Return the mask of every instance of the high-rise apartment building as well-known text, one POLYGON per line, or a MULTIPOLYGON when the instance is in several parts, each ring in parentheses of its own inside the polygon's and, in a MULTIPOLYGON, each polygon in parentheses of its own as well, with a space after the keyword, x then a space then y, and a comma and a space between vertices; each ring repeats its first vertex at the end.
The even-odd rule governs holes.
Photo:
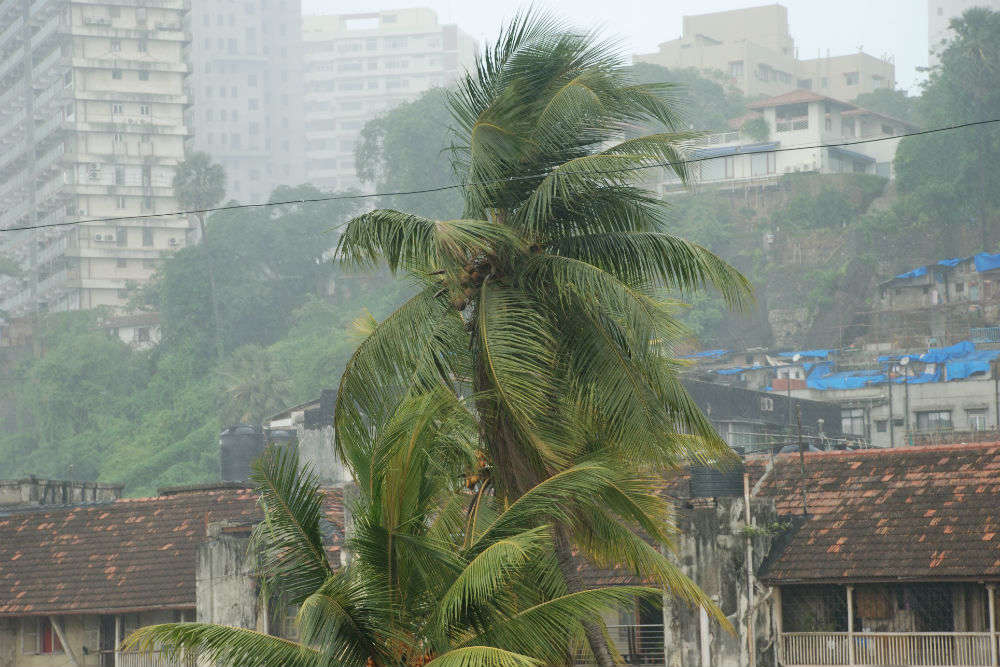
POLYGON ((192 106, 187 111, 187 123, 193 135, 191 146, 210 155, 227 171, 227 197, 246 202, 265 201, 276 185, 299 185, 305 181, 303 119, 303 72, 301 42, 301 5, 299 0, 199 0, 191 5, 190 21, 191 41, 190 50, 192 106))
POLYGON ((951 19, 959 17, 967 10, 974 7, 981 7, 988 8, 994 11, 1000 11, 1000 0, 928 0, 928 45, 929 65, 934 68, 939 62, 939 54, 947 42, 953 35, 949 26, 951 19))
POLYGON ((38 230, 0 233, 0 253, 18 261, 25 271, 19 277, 0 277, 0 310, 14 316, 38 309, 67 310, 124 304, 133 285, 147 280, 164 254, 184 245, 190 222, 179 216, 145 217, 177 210, 172 185, 174 166, 183 159, 186 130, 183 118, 187 69, 184 63, 186 0, 0 0, 0 228, 46 225, 38 230), (124 217, 130 219, 55 226, 87 219, 124 217))
POLYGON ((475 40, 454 25, 441 25, 432 10, 423 7, 373 13, 306 17, 303 25, 306 71, 306 150, 308 178, 313 184, 330 189, 361 188, 355 172, 354 150, 365 122, 382 112, 433 87, 446 85, 455 80, 474 59, 476 48, 475 40))
POLYGON ((847 55, 800 60, 789 29, 787 8, 778 4, 683 17, 682 37, 659 44, 659 52, 634 56, 634 61, 651 63, 673 69, 694 68, 727 81, 748 96, 776 96, 797 89, 805 89, 844 101, 853 100, 860 94, 895 86, 894 64, 885 58, 878 58, 861 52, 847 55))

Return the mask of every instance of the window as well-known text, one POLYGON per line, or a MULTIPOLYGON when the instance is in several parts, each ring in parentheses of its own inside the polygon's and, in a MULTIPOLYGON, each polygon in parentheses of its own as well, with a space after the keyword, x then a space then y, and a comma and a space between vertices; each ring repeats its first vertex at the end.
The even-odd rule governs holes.
POLYGON ((966 412, 967 421, 969 430, 974 431, 982 431, 987 429, 987 409, 968 409, 966 412))
POLYGON ((859 82, 859 74, 856 70, 855 72, 848 72, 844 74, 845 80, 845 85, 857 85, 859 82))
POLYGON ((828 78, 826 77, 822 77, 821 80, 821 88, 828 88, 828 78))
POLYGON ((139 72, 139 77, 138 77, 140 81, 148 81, 149 79, 149 72, 145 70, 143 70, 139 72))
POLYGON ((964 283, 962 282, 956 282, 954 285, 954 292, 957 293, 962 293, 964 290, 964 283))
POLYGON ((841 411, 842 431, 846 434, 858 436, 863 436, 865 432, 864 408, 843 408, 841 411))
POLYGON ((123 258, 117 258, 116 262, 116 266, 119 268, 127 268, 127 259, 123 258))
POLYGON ((137 342, 150 342, 150 331, 148 327, 141 327, 137 329, 136 338, 137 342))
POLYGON ((761 396, 760 399, 760 410, 762 411, 773 412, 774 408, 773 398, 769 397, 765 397, 761 396))
POLYGON ((125 170, 124 166, 116 166, 114 171, 115 185, 125 185, 125 170))
POLYGON ((116 207, 120 210, 125 209, 127 204, 125 196, 118 196, 116 199, 116 207))
POLYGON ((146 53, 148 50, 148 44, 146 40, 138 40, 137 44, 137 48, 138 52, 142 53, 146 53))
POLYGON ((917 419, 917 429, 922 431, 943 430, 948 430, 952 429, 951 410, 937 410, 935 411, 922 411, 916 413, 917 419))
POLYGON ((887 432, 888 420, 875 420, 876 432, 883 433, 887 432))
POLYGON ((799 79, 797 83, 797 88, 804 89, 808 90, 812 88, 812 79, 799 79))
POLYGON ((881 130, 883 134, 891 136, 895 134, 894 129, 892 126, 884 124, 881 125, 881 130))
POLYGON ((213 119, 213 113, 211 109, 207 109, 205 113, 206 122, 207 121, 212 121, 213 119))
POLYGON ((22 619, 22 652, 26 654, 54 654, 63 653, 63 648, 56 632, 52 626, 49 617, 29 618, 22 619))
POLYGON ((127 230, 124 228, 118 227, 120 228, 116 228, 115 237, 116 245, 121 246, 127 246, 127 230))
POLYGON ((122 70, 118 69, 114 69, 113 71, 112 69, 112 79, 116 80, 120 80, 124 77, 123 76, 122 70))
POLYGON ((139 113, 142 115, 150 115, 150 105, 146 104, 140 104, 139 109, 139 113))
POLYGON ((258 110, 259 106, 259 100, 255 98, 249 98, 248 101, 248 110, 253 111, 258 110))
POLYGON ((121 39, 112 39, 110 43, 110 48, 111 52, 121 52, 121 39))

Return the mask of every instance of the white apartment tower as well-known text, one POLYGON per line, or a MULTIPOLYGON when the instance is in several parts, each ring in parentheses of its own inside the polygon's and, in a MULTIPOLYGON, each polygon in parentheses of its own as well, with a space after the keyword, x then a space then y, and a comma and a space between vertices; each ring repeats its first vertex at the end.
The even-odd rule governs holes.
POLYGON ((186 0, 0 0, 0 228, 48 225, 45 229, 0 233, 0 253, 17 260, 25 270, 20 277, 0 277, 0 309, 11 317, 37 310, 67 310, 124 304, 131 287, 148 279, 164 254, 184 245, 190 223, 182 216, 145 217, 177 210, 171 185, 175 165, 183 159, 186 130, 183 119, 187 68, 184 63, 186 0), (124 220, 53 226, 92 218, 129 218, 124 220))
POLYGON ((187 123, 193 135, 192 148, 209 154, 227 170, 227 197, 250 203, 265 201, 277 185, 301 185, 305 180, 303 118, 303 73, 301 42, 301 6, 299 0, 199 0, 192 4, 190 18, 191 43, 190 48, 192 106, 188 110, 187 123))
POLYGON ((474 39, 453 25, 440 25, 436 13, 425 7, 373 13, 305 17, 303 27, 306 70, 306 151, 308 179, 315 185, 330 189, 362 188, 355 173, 354 150, 365 122, 399 103, 411 100, 430 88, 451 84, 474 59, 477 46, 474 39))
POLYGON ((981 7, 988 8, 994 11, 1000 11, 1000 0, 928 0, 928 44, 929 66, 934 68, 939 62, 939 54, 943 49, 947 41, 953 36, 949 26, 951 19, 959 17, 967 10, 974 7, 981 7))

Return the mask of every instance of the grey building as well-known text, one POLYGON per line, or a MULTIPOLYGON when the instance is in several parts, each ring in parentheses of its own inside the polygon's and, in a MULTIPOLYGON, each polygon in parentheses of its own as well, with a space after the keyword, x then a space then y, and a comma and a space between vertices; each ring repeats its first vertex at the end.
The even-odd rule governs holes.
POLYGON ((304 183, 303 154, 301 7, 299 0, 249 0, 245 3, 226 0, 205 0, 192 5, 189 19, 192 106, 187 110, 188 124, 193 134, 191 149, 208 152, 227 171, 227 197, 246 202, 264 201, 276 186, 304 183))

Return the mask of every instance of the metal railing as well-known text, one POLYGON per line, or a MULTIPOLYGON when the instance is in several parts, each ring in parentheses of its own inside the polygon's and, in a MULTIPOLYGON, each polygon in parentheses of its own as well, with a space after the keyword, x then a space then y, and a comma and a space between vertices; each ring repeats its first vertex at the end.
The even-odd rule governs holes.
POLYGON ((116 658, 113 663, 117 667, 197 667, 197 660, 194 654, 186 655, 177 660, 170 660, 167 653, 160 651, 156 651, 149 653, 144 653, 128 651, 119 651, 112 657, 116 658))
MULTIPOLYGON (((661 667, 665 666, 664 628, 662 624, 647 624, 641 625, 633 624, 631 625, 606 625, 607 635, 624 663, 630 665, 643 665, 653 667, 661 667)), ((576 665, 594 665, 593 658, 585 651, 580 651, 574 661, 576 665)))
POLYGON ((991 634, 987 632, 938 632, 884 633, 803 632, 799 633, 782 633, 780 638, 781 662, 785 667, 844 666, 876 667, 886 665, 909 667, 989 667, 996 664, 996 646, 991 650, 991 634))

